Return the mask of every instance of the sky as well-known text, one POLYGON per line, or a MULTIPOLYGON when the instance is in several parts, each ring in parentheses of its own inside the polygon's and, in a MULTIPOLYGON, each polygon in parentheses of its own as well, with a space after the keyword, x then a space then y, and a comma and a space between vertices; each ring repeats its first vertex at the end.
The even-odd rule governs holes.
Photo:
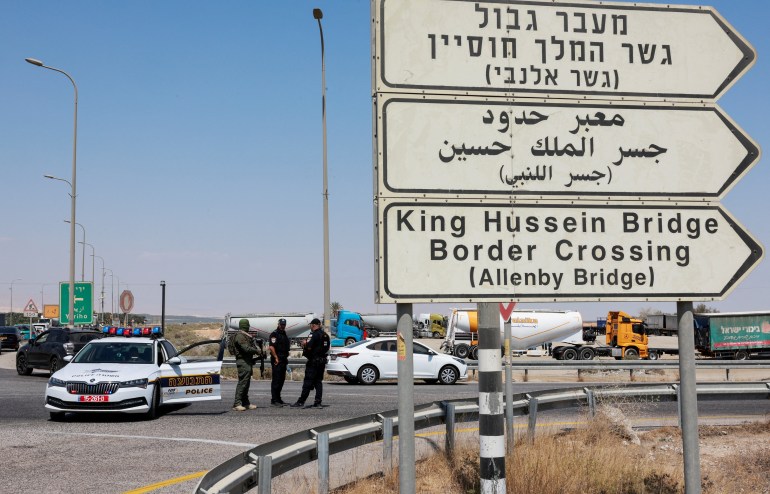
MULTIPOLYGON (((40 307, 58 300, 58 283, 69 278, 70 185, 43 175, 71 180, 73 141, 73 87, 64 75, 28 64, 28 57, 68 72, 78 86, 77 162, 77 241, 90 243, 96 256, 94 277, 90 246, 86 250, 84 280, 95 278, 98 310, 104 266, 104 310, 118 309, 117 295, 126 288, 135 295, 134 313, 161 313, 161 280, 166 282, 166 314, 222 317, 228 313, 323 312, 321 55, 319 29, 311 11, 322 8, 325 45, 328 147, 331 300, 362 313, 393 313, 395 305, 374 303, 374 265, 370 2, 366 0, 267 1, 192 1, 0 0, 0 185, 3 207, 0 217, 0 311, 20 311, 30 298, 40 307)), ((770 17, 770 3, 763 0, 716 0, 709 3, 757 49, 757 64, 722 96, 717 104, 763 148, 770 149, 768 86, 770 42, 765 21, 770 17)), ((770 180, 766 157, 761 159, 721 202, 764 246, 770 245, 770 220, 764 200, 770 180)), ((707 304, 723 312, 770 309, 770 269, 766 258, 725 300, 707 304)), ((588 320, 618 309, 633 313, 647 307, 670 313, 676 310, 675 302, 564 302, 549 304, 520 304, 520 308, 576 309, 588 320)), ((447 312, 448 307, 466 304, 414 304, 414 312, 447 312)), ((81 280, 81 245, 76 252, 76 280, 81 280)))

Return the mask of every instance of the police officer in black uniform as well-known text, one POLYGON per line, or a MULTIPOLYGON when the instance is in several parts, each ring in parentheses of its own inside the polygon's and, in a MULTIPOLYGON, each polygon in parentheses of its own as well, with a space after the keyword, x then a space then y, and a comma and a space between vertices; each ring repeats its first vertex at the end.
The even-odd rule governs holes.
POLYGON ((276 330, 271 333, 269 337, 269 348, 271 356, 272 377, 271 388, 271 406, 284 406, 289 405, 281 400, 281 392, 285 381, 290 347, 290 341, 285 331, 286 325, 286 319, 280 317, 276 330))
POLYGON ((327 360, 326 356, 329 350, 330 344, 330 339, 327 333, 321 329, 321 321, 316 318, 310 322, 311 332, 311 336, 304 345, 303 354, 307 359, 305 374, 301 395, 297 401, 290 406, 293 408, 322 408, 322 401, 323 389, 322 382, 327 360), (311 389, 315 389, 315 397, 313 405, 304 406, 305 402, 309 395, 311 389))

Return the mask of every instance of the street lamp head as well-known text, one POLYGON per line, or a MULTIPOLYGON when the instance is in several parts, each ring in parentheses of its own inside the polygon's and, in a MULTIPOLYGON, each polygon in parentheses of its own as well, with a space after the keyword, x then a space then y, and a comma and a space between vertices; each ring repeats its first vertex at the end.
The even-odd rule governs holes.
POLYGON ((25 61, 31 64, 38 66, 43 66, 43 62, 40 61, 36 59, 30 58, 25 58, 25 61))
MULTIPOLYGON (((313 11, 313 18, 319 20, 323 18, 323 14, 321 9, 317 8, 314 8, 313 11)), ((26 60, 31 62, 29 63, 34 63, 28 59, 26 60)))
POLYGON ((51 175, 44 175, 44 178, 52 179, 56 179, 58 178, 51 175))

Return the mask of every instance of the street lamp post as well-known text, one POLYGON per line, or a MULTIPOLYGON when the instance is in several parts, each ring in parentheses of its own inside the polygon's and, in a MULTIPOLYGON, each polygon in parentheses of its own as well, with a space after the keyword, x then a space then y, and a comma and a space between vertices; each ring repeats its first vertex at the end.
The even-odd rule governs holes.
POLYGON ((321 9, 315 8, 313 11, 313 17, 317 20, 320 34, 321 47, 322 77, 322 129, 323 163, 323 233, 324 255, 324 329, 326 333, 330 333, 330 290, 329 257, 329 227, 328 204, 328 185, 327 162, 327 134, 326 125, 325 86, 325 62, 324 39, 321 21, 323 14, 321 9))
POLYGON ((75 245, 76 205, 76 168, 77 146, 77 120, 78 92, 77 87, 73 79, 69 74, 62 70, 44 65, 41 61, 30 58, 25 58, 27 62, 33 65, 51 70, 62 74, 66 76, 72 84, 74 89, 74 124, 73 147, 72 170, 72 179, 70 184, 72 189, 71 198, 70 240, 69 303, 68 325, 69 329, 74 327, 74 308, 75 276, 75 245))
POLYGON ((94 276, 95 268, 95 249, 93 245, 89 243, 83 242, 77 242, 83 244, 84 244, 84 249, 86 245, 89 246, 92 250, 92 255, 91 253, 92 261, 92 279, 91 281, 93 285, 95 282, 95 274, 94 276))
POLYGON ((100 311, 101 319, 103 319, 104 307, 104 282, 105 274, 104 261, 103 257, 99 256, 94 256, 95 258, 99 258, 101 262, 102 275, 101 280, 101 286, 100 307, 100 311))
MULTIPOLYGON (((86 238, 86 234, 84 226, 80 223, 75 223, 79 226, 80 226, 83 232, 83 242, 79 242, 84 244, 82 249, 81 272, 81 281, 85 281, 84 278, 85 246, 86 238)), ((68 219, 63 222, 70 223, 68 219)))
POLYGON ((22 281, 22 279, 13 279, 10 283, 10 320, 8 325, 11 326, 13 325, 13 286, 14 282, 18 281, 22 281))
POLYGON ((106 267, 104 271, 108 271, 110 272, 111 282, 111 313, 110 324, 112 324, 112 320, 114 316, 114 274, 112 270, 107 268, 106 267))

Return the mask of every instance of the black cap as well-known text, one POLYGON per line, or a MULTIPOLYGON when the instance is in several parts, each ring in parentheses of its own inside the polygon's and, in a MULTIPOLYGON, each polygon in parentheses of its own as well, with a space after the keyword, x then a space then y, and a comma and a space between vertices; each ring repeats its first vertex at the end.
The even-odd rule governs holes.
POLYGON ((286 324, 286 320, 285 318, 281 318, 278 320, 278 324, 280 325, 284 325, 286 324))
POLYGON ((316 324, 320 325, 321 323, 321 322, 318 318, 314 318, 310 323, 312 325, 316 324))

